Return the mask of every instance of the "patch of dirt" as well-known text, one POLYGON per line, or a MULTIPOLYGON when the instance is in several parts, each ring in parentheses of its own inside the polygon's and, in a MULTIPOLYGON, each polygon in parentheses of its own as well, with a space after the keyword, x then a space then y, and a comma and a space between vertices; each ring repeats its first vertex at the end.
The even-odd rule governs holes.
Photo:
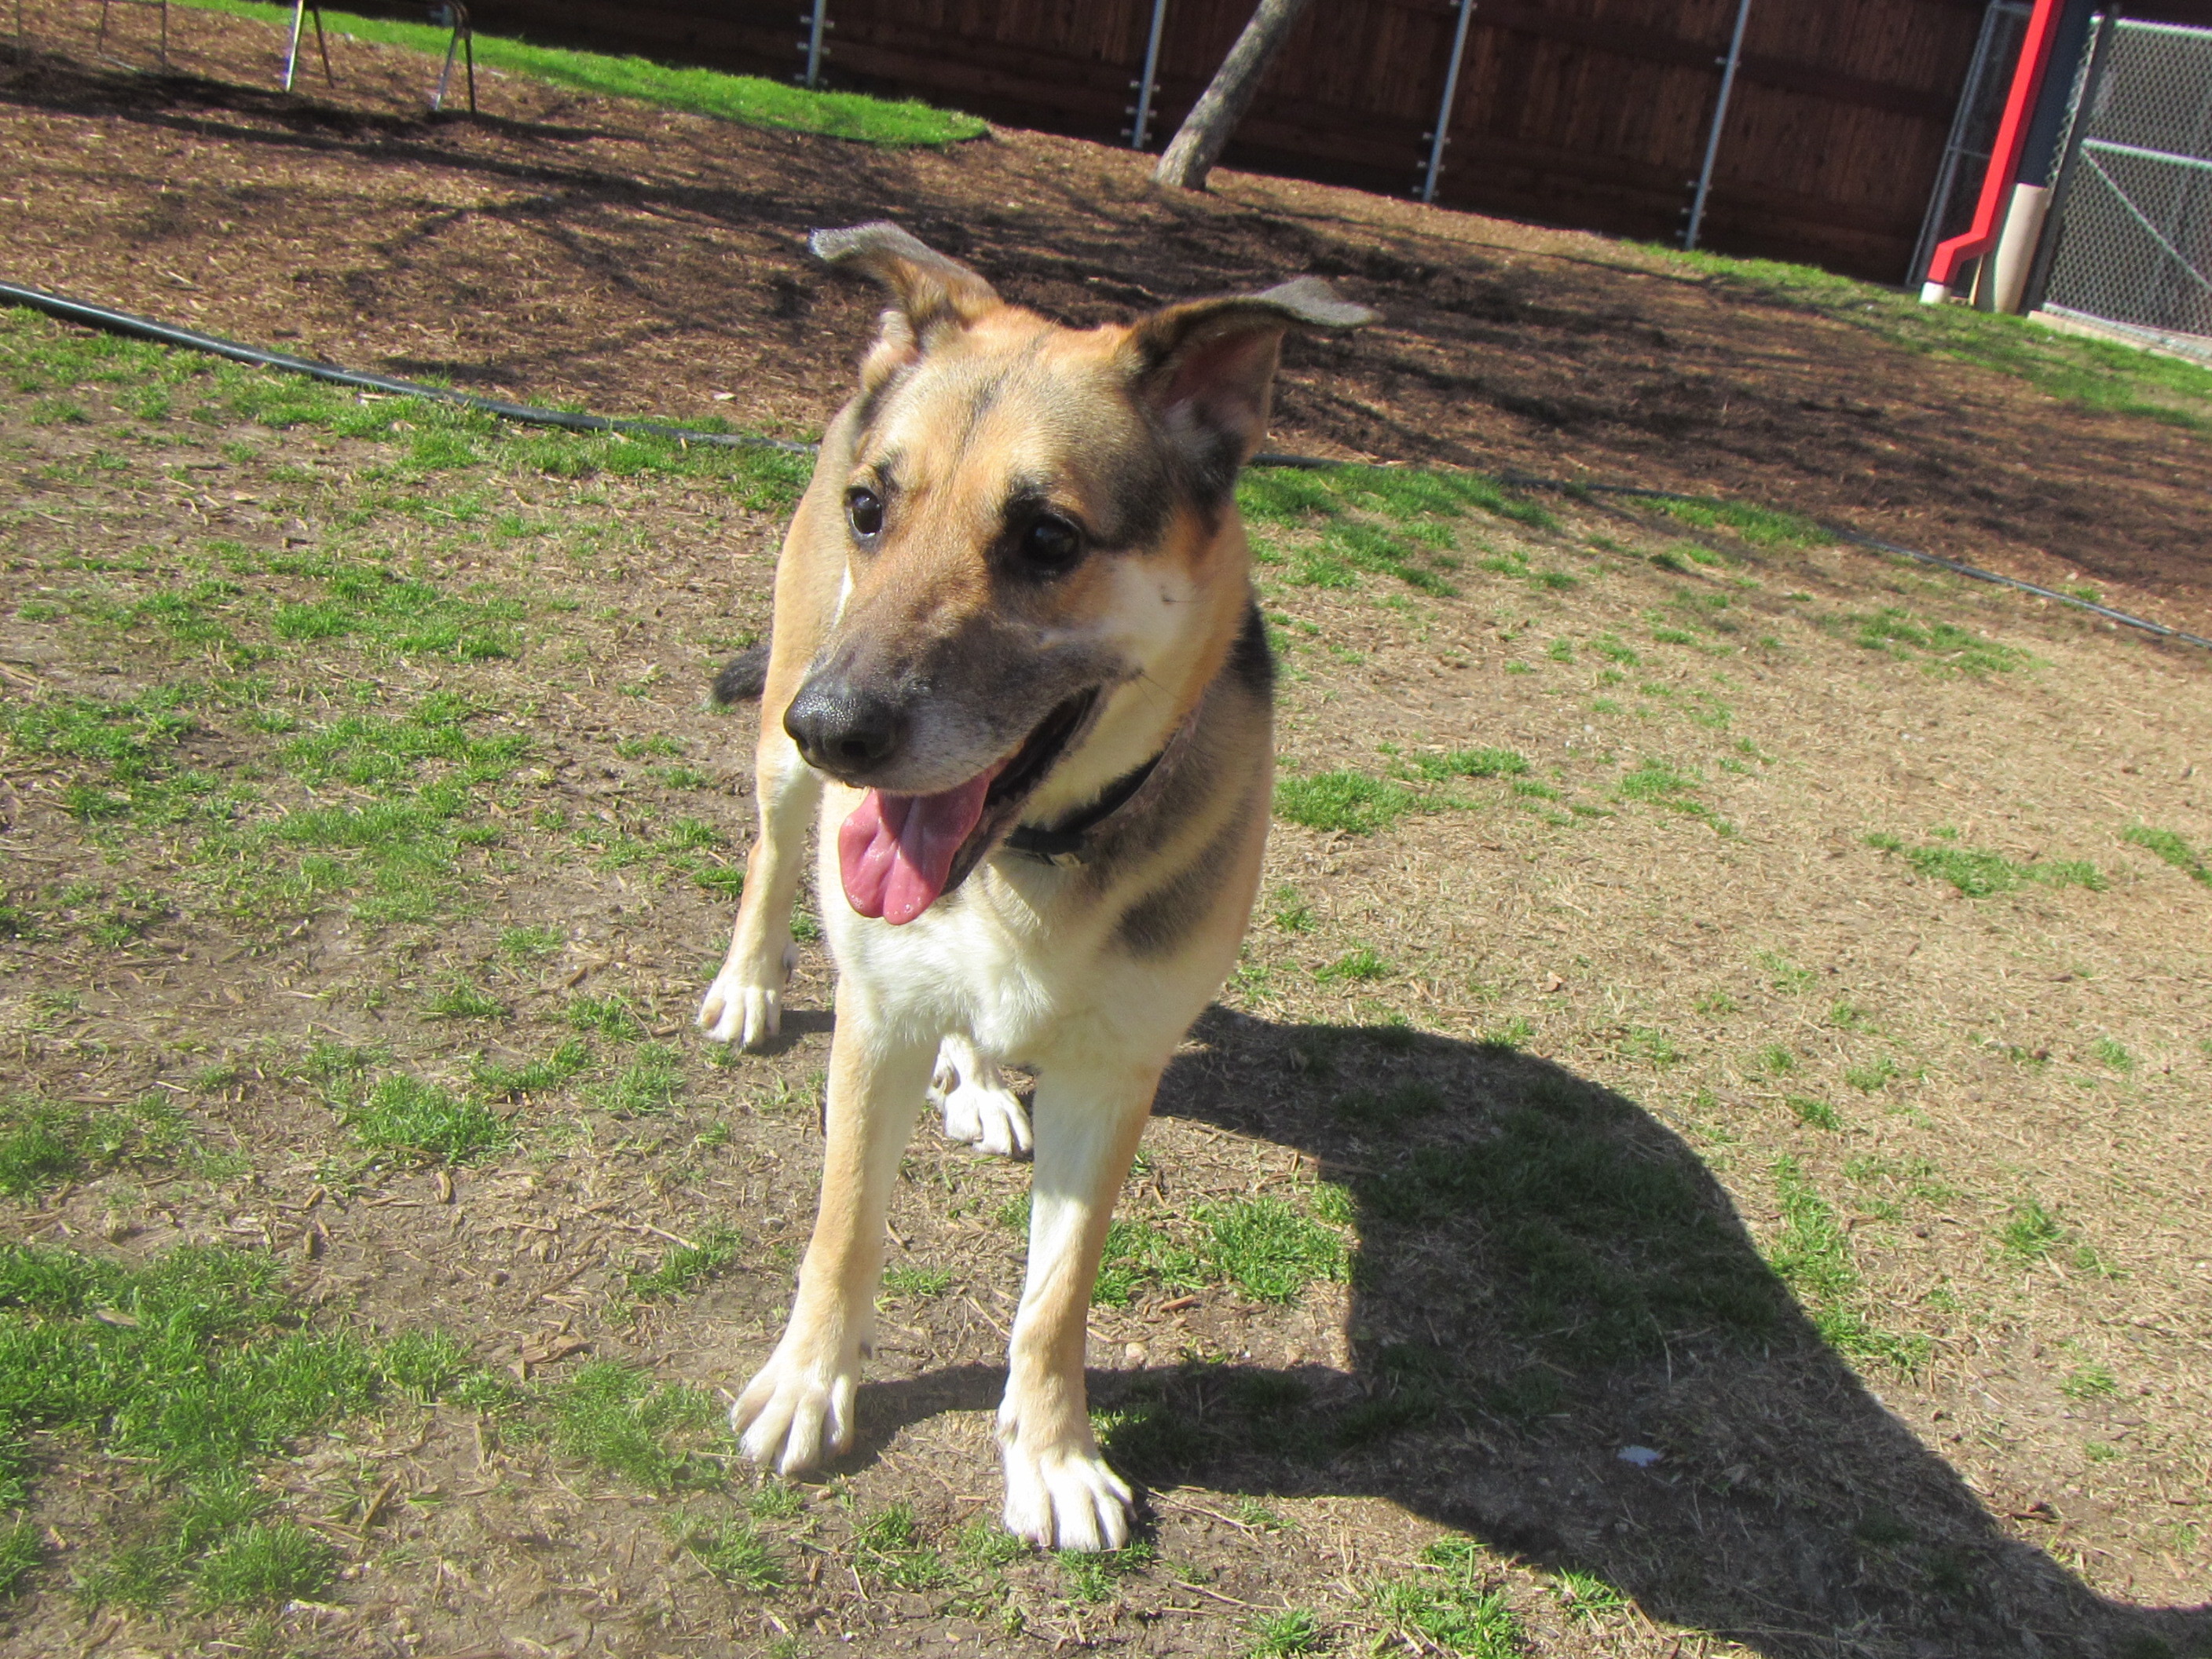
MULTIPOLYGON (((835 407, 873 299, 807 259, 808 230, 887 216, 988 271, 1009 296, 1075 323, 1115 318, 1163 301, 1321 272, 1386 316, 1352 342, 1291 343, 1275 439, 1315 453, 1741 495, 2052 586, 2090 582, 2121 608, 2212 635, 2212 513, 2201 484, 2212 462, 2202 434, 2058 403, 2016 379, 1903 347, 1875 322, 1759 283, 1712 279, 1657 252, 1313 185, 1223 173, 1208 196, 1155 190, 1139 155, 1011 129, 945 153, 900 154, 647 109, 496 75, 482 76, 483 120, 436 119, 424 107, 434 64, 420 54, 339 40, 336 89, 304 74, 300 98, 276 94, 280 31, 188 9, 172 15, 172 78, 136 74, 92 58, 86 16, 53 3, 30 4, 29 33, 49 50, 0 89, 0 131, 19 167, 0 212, 11 278, 308 355, 520 398, 689 420, 715 413, 772 433, 814 430, 835 407)), ((140 30, 119 49, 145 57, 140 30)))

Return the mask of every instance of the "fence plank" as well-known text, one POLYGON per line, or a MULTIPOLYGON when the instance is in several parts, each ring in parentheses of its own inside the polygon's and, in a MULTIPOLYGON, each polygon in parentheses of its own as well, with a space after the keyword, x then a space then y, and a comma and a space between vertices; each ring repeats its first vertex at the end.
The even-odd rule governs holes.
MULTIPOLYGON (((1978 28, 1984 0, 1757 0, 1717 163, 1706 244, 1721 251, 1814 260, 1881 280, 1901 280, 1978 28)), ((1734 0, 1481 0, 1473 16, 1439 185, 1440 203, 1648 237, 1672 237, 1698 161, 1734 0)), ((1150 0, 830 0, 830 84, 925 97, 1002 122, 1119 143, 1149 28, 1150 0)), ((1416 182, 1440 94, 1454 21, 1453 0, 1336 0, 1310 10, 1269 72, 1225 161, 1405 192, 1416 182)), ((799 0, 478 0, 479 26, 787 77, 798 64, 799 0)), ((1249 15, 1250 0, 1170 0, 1159 58, 1152 131, 1173 131, 1249 15)))

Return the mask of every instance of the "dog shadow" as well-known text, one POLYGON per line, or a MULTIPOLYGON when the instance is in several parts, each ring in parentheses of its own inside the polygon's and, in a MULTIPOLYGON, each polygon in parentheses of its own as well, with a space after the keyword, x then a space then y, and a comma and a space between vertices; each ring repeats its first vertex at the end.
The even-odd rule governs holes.
MULTIPOLYGON (((1340 1194, 1356 1229, 1347 1329, 1350 1367, 1199 1362, 1091 1375, 1091 1398, 1111 1462, 1155 1488, 1185 1481, 1256 1496, 1378 1495, 1553 1572, 1593 1574, 1654 1615, 1776 1656, 2042 1654, 2142 1659, 2212 1650, 2212 1609, 2133 1607, 2100 1595, 2046 1553, 2008 1534, 1957 1471, 1885 1406, 1865 1382, 1925 1357, 1853 1288, 1835 1212, 1792 1174, 1795 1230, 1777 1234, 1763 1255, 1726 1192, 1680 1137, 1630 1100, 1533 1055, 1393 1028, 1278 1024, 1215 1008, 1164 1079, 1155 1112, 1296 1147, 1340 1194)), ((966 1364, 862 1389, 863 1461, 902 1425, 950 1410, 994 1407, 1004 1371, 966 1364)))

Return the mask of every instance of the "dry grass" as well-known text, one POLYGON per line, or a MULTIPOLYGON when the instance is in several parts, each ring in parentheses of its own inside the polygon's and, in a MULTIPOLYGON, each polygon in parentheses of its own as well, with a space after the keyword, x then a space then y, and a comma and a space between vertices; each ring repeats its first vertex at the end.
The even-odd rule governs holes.
MULTIPOLYGON (((1093 1401, 1116 1460, 1148 1486, 1144 1547, 1100 1565, 1029 1555, 998 1538, 988 1421, 1019 1264, 1021 1169, 948 1151, 926 1125, 907 1162, 860 1451, 818 1485, 761 1484, 731 1466, 712 1402, 767 1352, 810 1215, 829 986, 818 946, 803 962, 784 1046, 758 1058, 704 1048, 687 1019, 721 948, 748 817, 748 726, 702 708, 711 666, 760 627, 788 476, 656 448, 531 435, 96 345, 13 314, 0 319, 0 1236, 140 1268, 190 1241, 282 1264, 254 1340, 349 1333, 382 1365, 207 1491, 5 1401, 0 1650, 702 1653, 1418 1650, 1893 1656, 2206 1653, 2208 1279, 2212 663, 1747 517, 1738 528, 1441 484, 1430 474, 1266 475, 1249 488, 1265 602, 1283 651, 1284 796, 1245 961, 1171 1073, 1121 1213, 1114 1298, 1092 1310, 1093 1401)), ((47 1310, 0 1302, 0 1377, 110 1338, 129 1305, 47 1310)))

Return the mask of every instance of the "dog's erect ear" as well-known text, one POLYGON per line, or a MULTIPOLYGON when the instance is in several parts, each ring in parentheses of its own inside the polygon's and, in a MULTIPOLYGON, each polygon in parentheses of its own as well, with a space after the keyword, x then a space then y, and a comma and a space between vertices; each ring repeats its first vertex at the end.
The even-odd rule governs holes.
POLYGON ((933 249, 901 228, 888 222, 877 222, 846 228, 813 231, 808 246, 827 264, 851 266, 879 282, 890 291, 894 303, 883 315, 880 336, 863 367, 863 381, 871 381, 918 358, 945 331, 963 328, 1004 303, 986 280, 970 268, 933 249))
POLYGON ((1193 466, 1194 482, 1208 495, 1225 492, 1264 434, 1282 337, 1294 325, 1348 329, 1378 320, 1378 313, 1340 299, 1319 277, 1302 276, 1256 295, 1205 300, 1168 307, 1134 326, 1124 349, 1140 401, 1149 407, 1193 466))

